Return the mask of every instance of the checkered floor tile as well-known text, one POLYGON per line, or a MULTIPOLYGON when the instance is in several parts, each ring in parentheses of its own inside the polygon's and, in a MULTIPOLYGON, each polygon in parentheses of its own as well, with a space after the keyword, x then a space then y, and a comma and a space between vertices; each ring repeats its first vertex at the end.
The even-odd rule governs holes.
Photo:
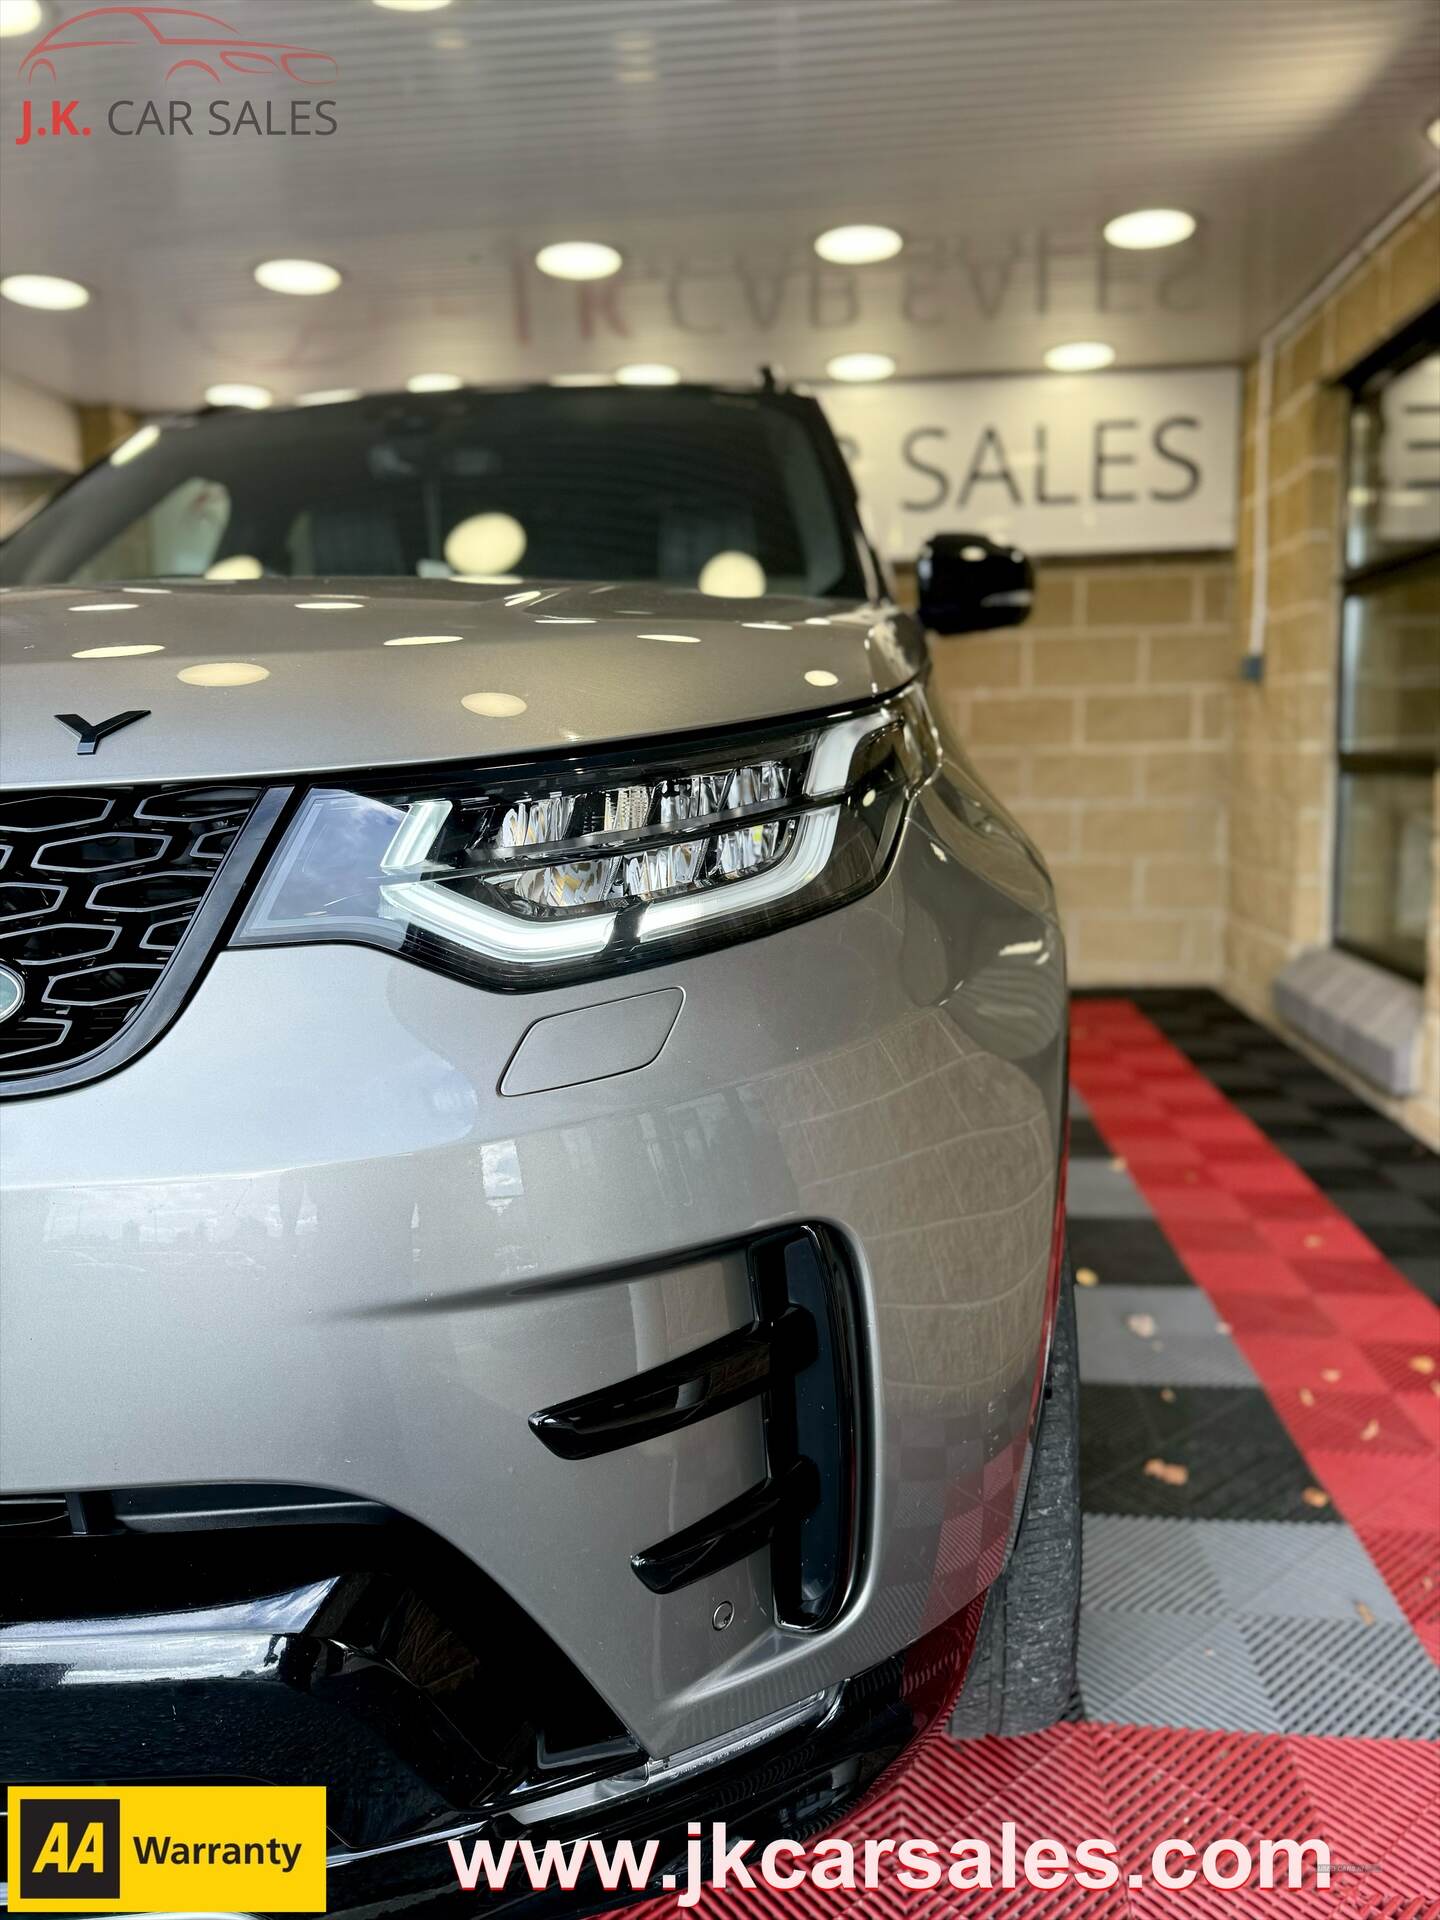
POLYGON ((1361 1866, 1321 1891, 1162 1894, 1155 1886, 915 1896, 891 1885, 869 1893, 702 1897, 705 1912, 835 1913, 865 1901, 872 1912, 1151 1916, 1176 1909, 1386 1920, 1440 1917, 1440 1222, 1440 1160, 1214 993, 1175 990, 1078 999, 1073 1012, 1070 1221, 1080 1335, 1085 1553, 1077 1704, 1066 1723, 1026 1739, 935 1744, 846 1830, 849 1836, 970 1834, 995 1841, 1001 1820, 1015 1820, 1021 1837, 1109 1835, 1128 1870, 1162 1837, 1326 1837, 1334 1860, 1361 1866))

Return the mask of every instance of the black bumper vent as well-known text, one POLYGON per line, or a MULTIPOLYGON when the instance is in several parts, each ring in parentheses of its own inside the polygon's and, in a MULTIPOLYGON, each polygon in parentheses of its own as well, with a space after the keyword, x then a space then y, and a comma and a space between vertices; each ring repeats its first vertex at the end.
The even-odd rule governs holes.
POLYGON ((748 1248, 755 1318, 750 1325, 670 1363, 534 1414, 529 1425, 551 1451, 577 1463, 685 1427, 752 1399, 761 1401, 768 1472, 762 1481, 700 1522, 631 1556, 635 1574, 652 1592, 668 1594, 769 1545, 777 1620, 808 1630, 829 1624, 842 1608, 854 1576, 859 1537, 858 1372, 851 1275, 839 1241, 825 1229, 806 1227, 765 1236, 748 1248))

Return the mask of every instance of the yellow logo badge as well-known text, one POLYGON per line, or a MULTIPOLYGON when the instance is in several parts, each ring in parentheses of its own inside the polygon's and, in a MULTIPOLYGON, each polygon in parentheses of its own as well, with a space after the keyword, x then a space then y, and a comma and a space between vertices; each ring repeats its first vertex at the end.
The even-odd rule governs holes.
POLYGON ((85 1913, 208 1910, 323 1913, 326 1900, 325 1790, 320 1787, 193 1787, 71 1788, 47 1786, 9 1789, 8 1906, 12 1912, 85 1913))

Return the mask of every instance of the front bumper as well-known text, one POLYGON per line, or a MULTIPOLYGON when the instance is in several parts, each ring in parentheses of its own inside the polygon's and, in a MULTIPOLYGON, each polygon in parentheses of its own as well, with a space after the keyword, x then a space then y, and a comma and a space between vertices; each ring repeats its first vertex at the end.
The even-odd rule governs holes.
POLYGON ((885 881, 864 901, 776 936, 645 973, 638 989, 681 988, 684 1008, 660 1055, 643 1070, 513 1098, 496 1087, 522 1036, 540 1016, 625 995, 625 979, 537 995, 492 995, 373 951, 337 946, 220 953, 180 1018, 151 1050, 106 1080, 6 1109, 0 1218, 0 1492, 106 1490, 242 1481, 330 1487, 383 1505, 462 1555, 547 1634, 650 1759, 667 1760, 881 1669, 982 1596, 1008 1548, 1046 1332, 1063 1087, 1063 967, 1048 889, 1022 845, 974 799, 928 791, 885 881), (765 1549, 668 1593, 651 1593, 631 1569, 631 1555, 735 1501, 765 1473, 765 1438, 755 1402, 591 1460, 562 1459, 537 1442, 530 1416, 682 1356, 745 1325, 752 1312, 746 1250, 758 1233, 799 1221, 820 1222, 847 1247, 856 1277, 857 1419, 864 1433, 855 1575, 842 1613, 819 1633, 777 1624, 765 1549))

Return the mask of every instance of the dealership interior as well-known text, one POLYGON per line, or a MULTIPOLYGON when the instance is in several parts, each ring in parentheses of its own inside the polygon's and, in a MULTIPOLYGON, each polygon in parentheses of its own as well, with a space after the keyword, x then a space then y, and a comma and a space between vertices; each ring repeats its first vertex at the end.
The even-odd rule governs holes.
MULTIPOLYGON (((930 639, 931 686, 976 773, 1043 856, 1057 895, 1070 979, 1069 1212, 1079 1331, 1083 1573, 1077 1686, 1066 1718, 1034 1735, 938 1743, 849 1819, 865 1835, 934 1829, 1113 1832, 1124 1856, 1202 1817, 1227 1834, 1324 1831, 1354 1874, 1296 1909, 1395 1920, 1440 1911, 1440 442, 1440 17, 1432 0, 296 0, 217 0, 222 13, 0 0, 0 552, 92 466, 135 476, 179 417, 286 411, 316 434, 362 396, 524 389, 701 388, 816 396, 853 476, 883 595, 915 608, 935 537, 961 533, 1031 557, 1029 618, 930 639)), ((226 486, 198 477, 66 576, 67 594, 180 573, 244 587, 272 567, 226 538, 226 486)), ((440 558, 370 568, 532 596, 546 537, 542 504, 530 537, 513 513, 483 511, 452 529, 440 558)), ((727 606, 766 594, 778 567, 743 528, 707 559, 678 519, 667 539, 699 593, 727 606)), ((341 508, 307 527, 291 571, 342 610, 365 517, 341 508)), ((1080 1911, 1025 1888, 993 1897, 994 1912, 1080 1911)), ((9 573, 0 606, 19 624, 27 581, 9 573)), ((1105 1914, 1155 1911, 1121 1886, 1105 1914)), ((473 708, 503 726, 506 693, 473 708)), ((836 684, 817 650, 810 686, 836 684)))

